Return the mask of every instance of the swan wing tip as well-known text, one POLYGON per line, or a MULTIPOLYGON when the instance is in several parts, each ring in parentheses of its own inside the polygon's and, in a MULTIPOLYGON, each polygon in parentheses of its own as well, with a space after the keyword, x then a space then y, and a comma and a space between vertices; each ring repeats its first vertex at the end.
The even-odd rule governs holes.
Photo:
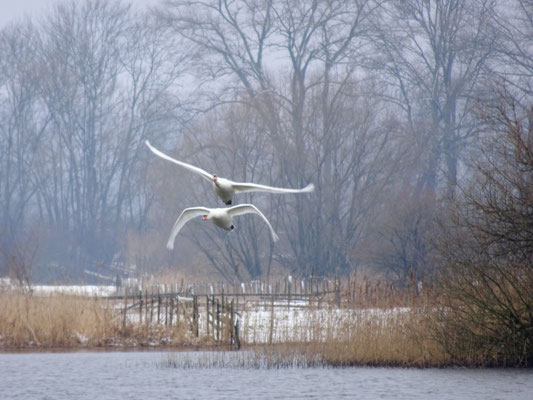
POLYGON ((303 190, 303 191, 308 192, 313 192, 315 188, 314 184, 312 183, 308 184, 303 190))
POLYGON ((168 245, 166 246, 168 250, 171 250, 169 251, 173 250, 174 246, 174 243, 170 241, 166 244, 168 245))

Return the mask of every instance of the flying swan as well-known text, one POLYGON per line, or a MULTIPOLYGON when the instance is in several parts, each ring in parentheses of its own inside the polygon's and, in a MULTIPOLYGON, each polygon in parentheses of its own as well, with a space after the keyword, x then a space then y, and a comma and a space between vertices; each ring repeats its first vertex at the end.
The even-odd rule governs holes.
POLYGON ((254 213, 262 217, 268 226, 274 241, 280 240, 279 238, 265 216, 252 204, 243 204, 227 208, 217 208, 195 207, 188 208, 182 211, 182 212, 176 221, 171 231, 169 239, 167 243, 167 249, 172 250, 174 246, 174 242, 177 235, 184 225, 190 220, 199 216, 203 216, 202 220, 212 220, 215 225, 230 232, 235 228, 233 222, 233 217, 239 215, 249 213, 254 213))
POLYGON ((311 192, 315 189, 312 183, 301 189, 280 188, 251 183, 246 183, 234 182, 228 179, 218 177, 215 175, 209 173, 202 169, 178 160, 172 158, 168 156, 152 146, 147 139, 145 143, 154 154, 164 159, 172 162, 196 173, 211 183, 216 193, 226 205, 232 205, 232 199, 235 193, 255 191, 259 191, 275 193, 304 193, 311 192))

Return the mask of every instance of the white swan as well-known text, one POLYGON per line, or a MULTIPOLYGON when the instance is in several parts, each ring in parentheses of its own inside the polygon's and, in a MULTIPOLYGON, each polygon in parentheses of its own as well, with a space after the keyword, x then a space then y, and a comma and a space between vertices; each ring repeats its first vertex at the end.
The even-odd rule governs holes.
POLYGON ((304 193, 311 192, 315 189, 312 183, 301 189, 296 189, 273 187, 259 184, 234 182, 228 179, 218 177, 215 175, 209 173, 202 169, 170 157, 153 147, 148 140, 145 143, 153 153, 164 159, 172 162, 198 174, 211 183, 216 193, 226 205, 231 205, 234 194, 241 192, 259 191, 275 193, 304 193))
POLYGON ((198 216, 203 216, 203 220, 212 220, 215 225, 223 229, 230 231, 234 230, 233 217, 235 216, 248 213, 254 213, 262 217, 268 226, 274 241, 280 240, 279 238, 265 216, 252 204, 243 204, 227 208, 217 208, 195 207, 188 208, 182 211, 182 212, 176 221, 171 231, 167 246, 169 250, 173 249, 175 238, 184 225, 190 220, 198 216))

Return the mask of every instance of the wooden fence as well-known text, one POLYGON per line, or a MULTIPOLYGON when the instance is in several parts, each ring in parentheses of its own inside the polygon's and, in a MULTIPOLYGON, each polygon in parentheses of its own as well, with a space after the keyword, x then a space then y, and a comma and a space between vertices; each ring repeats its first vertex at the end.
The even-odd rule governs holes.
MULTIPOLYGON (((294 307, 333 308, 343 308, 388 307, 408 304, 413 297, 418 296, 418 292, 421 287, 416 281, 399 288, 384 280, 369 280, 363 276, 353 276, 342 279, 313 278, 297 279, 288 278, 272 283, 257 281, 235 284, 220 283, 214 284, 186 284, 182 281, 178 284, 132 286, 120 287, 116 295, 105 297, 115 301, 121 311, 122 324, 134 323, 187 329, 195 337, 201 338, 208 337, 219 344, 227 344, 239 348, 242 340, 240 329, 240 317, 243 311, 270 311, 270 325, 274 324, 275 309, 281 307, 289 309, 294 307)), ((272 325, 268 341, 272 343, 272 325)))
POLYGON ((318 307, 325 302, 340 306, 340 280, 315 279, 297 280, 287 279, 273 283, 255 281, 230 285, 226 283, 207 284, 171 284, 144 286, 127 286, 119 288, 116 295, 105 297, 109 300, 113 300, 120 304, 122 323, 125 328, 130 321, 142 325, 160 325, 177 328, 184 324, 182 328, 187 329, 196 337, 204 336, 211 337, 215 342, 241 348, 239 312, 248 307, 270 309, 273 315, 274 307, 302 307, 315 303, 318 307))

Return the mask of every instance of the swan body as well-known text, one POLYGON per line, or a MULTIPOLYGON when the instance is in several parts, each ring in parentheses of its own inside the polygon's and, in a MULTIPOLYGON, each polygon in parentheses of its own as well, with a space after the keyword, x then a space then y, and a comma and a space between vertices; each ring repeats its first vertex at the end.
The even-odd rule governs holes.
POLYGON ((152 146, 147 139, 145 143, 154 154, 168 161, 172 162, 193 172, 199 175, 204 179, 211 183, 215 192, 226 205, 231 205, 233 196, 237 193, 256 191, 275 193, 306 193, 314 191, 314 186, 312 183, 301 189, 281 188, 251 183, 239 182, 235 182, 228 179, 218 177, 217 175, 213 175, 202 169, 170 157, 152 146))
POLYGON ((176 221, 171 231, 167 246, 169 250, 173 249, 176 236, 186 223, 195 217, 202 216, 204 220, 210 220, 217 226, 228 231, 232 231, 235 227, 233 221, 233 217, 248 213, 254 213, 263 218, 270 230, 273 240, 275 241, 280 240, 266 217, 253 204, 243 204, 227 208, 217 208, 195 207, 188 208, 182 211, 182 212, 176 221))

